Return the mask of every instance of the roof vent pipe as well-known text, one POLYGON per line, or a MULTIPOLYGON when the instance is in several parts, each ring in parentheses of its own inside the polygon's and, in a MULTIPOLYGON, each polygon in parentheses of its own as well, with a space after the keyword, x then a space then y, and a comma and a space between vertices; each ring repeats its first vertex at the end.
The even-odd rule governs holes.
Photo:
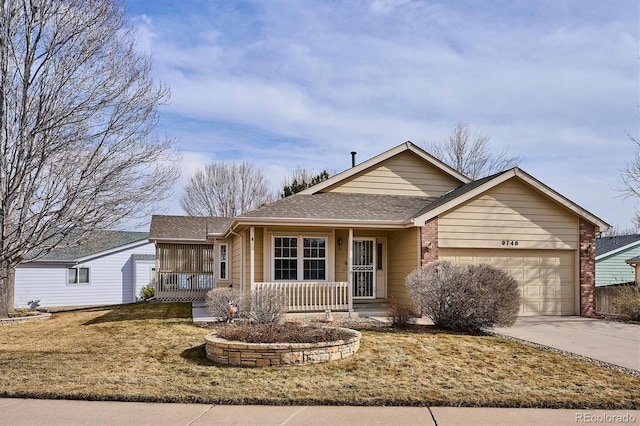
POLYGON ((356 163, 356 156, 357 152, 353 151, 351 152, 352 162, 352 167, 355 167, 356 163))

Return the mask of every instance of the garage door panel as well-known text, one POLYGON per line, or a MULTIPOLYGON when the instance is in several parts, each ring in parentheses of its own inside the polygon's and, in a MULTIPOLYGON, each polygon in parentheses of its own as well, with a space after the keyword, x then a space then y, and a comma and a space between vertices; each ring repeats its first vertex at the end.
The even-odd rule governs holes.
POLYGON ((541 290, 539 286, 534 286, 528 285, 524 287, 524 296, 538 296, 541 294, 541 290))
POLYGON ((455 249, 441 248, 439 258, 459 263, 470 264, 486 263, 506 271, 512 275, 520 284, 521 304, 520 315, 575 315, 575 306, 574 302, 575 292, 575 252, 571 250, 549 250, 455 249))

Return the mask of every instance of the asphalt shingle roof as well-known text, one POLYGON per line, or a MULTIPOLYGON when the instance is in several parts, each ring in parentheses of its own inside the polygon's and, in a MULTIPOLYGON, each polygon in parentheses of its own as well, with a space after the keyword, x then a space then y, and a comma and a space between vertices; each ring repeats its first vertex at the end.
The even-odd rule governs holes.
POLYGON ((145 232, 117 231, 115 230, 96 230, 89 233, 79 244, 69 247, 58 248, 53 250, 39 260, 44 261, 71 261, 109 250, 140 241, 146 241, 149 233, 145 232))
POLYGON ((229 218, 209 217, 181 216, 153 215, 151 222, 149 236, 150 239, 174 239, 197 240, 205 240, 208 233, 220 233, 224 232, 233 219, 229 218))
POLYGON ((404 221, 414 217, 428 204, 434 201, 434 197, 422 197, 387 195, 335 193, 319 193, 314 195, 297 194, 277 201, 242 215, 241 218, 272 218, 295 219, 322 219, 368 221, 404 221))
POLYGON ((609 237, 601 237, 596 240, 596 254, 597 256, 605 254, 617 249, 628 245, 640 241, 640 234, 633 234, 629 235, 624 235, 609 237))

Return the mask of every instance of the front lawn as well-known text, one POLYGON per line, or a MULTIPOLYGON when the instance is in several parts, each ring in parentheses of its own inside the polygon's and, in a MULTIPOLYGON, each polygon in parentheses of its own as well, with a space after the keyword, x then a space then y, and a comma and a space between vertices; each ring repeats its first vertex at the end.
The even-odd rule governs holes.
POLYGON ((194 325, 190 318, 190 304, 143 303, 58 313, 46 321, 0 327, 0 397, 23 397, 252 404, 416 405, 427 406, 441 405, 631 409, 640 409, 640 379, 614 370, 600 368, 589 363, 491 336, 475 336, 426 331, 361 330, 363 335, 359 352, 351 358, 327 364, 261 369, 217 366, 205 358, 203 339, 208 330, 194 325))

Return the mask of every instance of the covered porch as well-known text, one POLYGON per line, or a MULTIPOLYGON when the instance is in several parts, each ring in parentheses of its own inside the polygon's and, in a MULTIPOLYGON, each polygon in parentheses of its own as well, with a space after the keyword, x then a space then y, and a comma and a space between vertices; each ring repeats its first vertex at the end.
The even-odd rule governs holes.
POLYGON ((248 291, 272 288, 285 293, 288 313, 376 311, 383 312, 385 303, 390 299, 409 304, 404 278, 420 263, 420 230, 416 228, 386 228, 299 226, 295 227, 265 226, 240 228, 225 238, 211 239, 207 244, 157 243, 156 286, 156 299, 171 301, 204 301, 208 290, 218 287, 232 287, 242 291, 248 291), (220 246, 224 246, 223 257, 220 252, 220 246), (220 274, 227 279, 220 281, 220 274))

